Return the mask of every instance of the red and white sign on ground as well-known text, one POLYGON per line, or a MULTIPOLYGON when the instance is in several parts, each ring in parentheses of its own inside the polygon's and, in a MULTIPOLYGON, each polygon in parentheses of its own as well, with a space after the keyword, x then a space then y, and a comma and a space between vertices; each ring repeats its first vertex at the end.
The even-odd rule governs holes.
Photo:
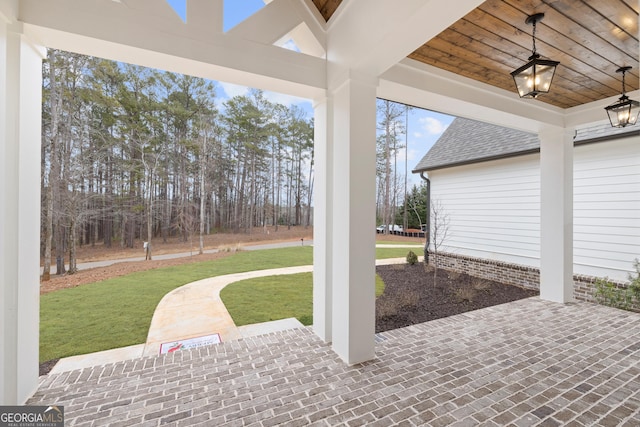
POLYGON ((221 339, 220 334, 216 333, 214 334, 181 340, 178 340, 166 343, 161 344, 160 349, 160 354, 170 353, 181 350, 197 348, 203 346, 221 343, 221 339))

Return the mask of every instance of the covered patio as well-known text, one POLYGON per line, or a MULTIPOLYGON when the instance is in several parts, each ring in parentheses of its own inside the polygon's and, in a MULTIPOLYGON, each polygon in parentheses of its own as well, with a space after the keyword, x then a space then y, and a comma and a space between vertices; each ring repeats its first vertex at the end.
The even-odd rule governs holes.
POLYGON ((27 403, 37 405, 64 404, 67 425, 88 426, 106 425, 239 426, 338 426, 428 425, 433 426, 637 426, 640 422, 640 315, 586 303, 558 304, 535 297, 376 335, 375 359, 349 366, 308 327, 161 356, 139 359, 43 377, 37 392, 27 403))
POLYGON ((38 389, 40 169, 42 60, 45 46, 313 99, 315 113, 314 332, 306 330, 260 342, 235 342, 204 350, 213 356, 185 352, 172 358, 154 358, 48 378, 30 403, 53 400, 68 407, 68 413, 101 424, 95 409, 128 418, 139 415, 153 426, 166 417, 169 422, 193 416, 219 416, 268 414, 263 425, 312 416, 302 403, 315 399, 317 419, 344 414, 379 417, 389 404, 389 417, 417 417, 419 404, 440 408, 434 419, 447 415, 461 421, 486 409, 487 405, 467 413, 473 405, 495 397, 496 412, 524 424, 532 416, 545 423, 560 409, 575 403, 572 417, 608 417, 603 401, 619 400, 611 416, 623 423, 637 412, 634 322, 637 315, 572 302, 573 217, 572 202, 573 137, 577 127, 606 119, 604 108, 618 99, 620 83, 614 69, 626 64, 634 68, 627 76, 628 96, 639 100, 638 0, 562 0, 558 1, 472 0, 346 0, 265 0, 266 7, 226 33, 222 30, 223 0, 188 0, 186 23, 162 0, 0 0, 0 203, 0 404, 22 404, 38 389), (375 299, 373 290, 374 262, 376 97, 536 133, 541 140, 541 298, 398 331, 374 339, 375 299), (541 53, 562 61, 549 98, 519 99, 508 73, 524 63, 530 52, 530 27, 524 23, 528 14, 548 13, 539 31, 541 53), (301 52, 278 47, 291 38, 301 52), (209 412, 205 411, 209 399, 222 402, 209 412), (543 391, 524 381, 528 378, 545 385, 543 391), (246 409, 259 401, 270 409, 246 409), (275 413, 274 402, 288 410, 275 413), (300 397, 289 407, 288 395, 300 397))

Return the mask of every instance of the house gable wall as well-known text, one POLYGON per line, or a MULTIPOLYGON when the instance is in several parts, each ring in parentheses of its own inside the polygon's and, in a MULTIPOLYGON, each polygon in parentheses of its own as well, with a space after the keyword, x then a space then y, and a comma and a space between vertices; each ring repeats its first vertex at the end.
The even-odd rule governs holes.
POLYGON ((534 267, 539 267, 540 225, 540 196, 539 153, 524 156, 438 170, 429 173, 432 191, 432 200, 434 205, 441 204, 449 221, 448 232, 439 249, 444 252, 494 260, 534 267))
MULTIPOLYGON (((448 235, 438 250, 459 256, 477 258, 539 269, 540 239, 540 200, 539 153, 432 171, 429 175, 432 185, 432 200, 441 202, 449 219, 448 235)), ((606 277, 623 282, 633 270, 632 261, 640 256, 640 147, 637 136, 599 143, 576 146, 574 166, 574 274, 584 276, 606 277)))

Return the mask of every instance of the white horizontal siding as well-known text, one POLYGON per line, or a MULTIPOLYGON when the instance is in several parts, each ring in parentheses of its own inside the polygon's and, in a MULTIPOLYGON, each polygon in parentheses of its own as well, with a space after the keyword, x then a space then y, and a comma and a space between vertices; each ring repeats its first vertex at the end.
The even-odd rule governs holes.
POLYGON ((607 277, 624 281, 632 270, 633 259, 640 258, 640 138, 635 137, 576 147, 574 157, 574 269, 576 273, 607 277))
MULTIPOLYGON (((441 203, 450 220, 448 234, 440 249, 458 254, 492 259, 539 267, 540 225, 540 199, 539 154, 524 156, 438 170, 429 173, 432 184, 432 199, 441 203)), ((574 150, 574 273, 625 280, 632 269, 633 260, 640 257, 640 138, 625 138, 619 140, 579 146, 574 150)))
POLYGON ((484 258, 494 259, 531 266, 539 266, 539 195, 540 191, 539 158, 537 154, 498 160, 435 171, 429 173, 432 184, 432 200, 440 202, 449 218, 448 234, 440 249, 444 251, 484 258))

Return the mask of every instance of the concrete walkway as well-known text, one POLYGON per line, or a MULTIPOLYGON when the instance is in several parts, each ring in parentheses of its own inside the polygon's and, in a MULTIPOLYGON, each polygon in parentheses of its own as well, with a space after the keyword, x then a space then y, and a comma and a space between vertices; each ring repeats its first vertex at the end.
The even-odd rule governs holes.
MULTIPOLYGON (((252 278, 312 272, 313 265, 253 271, 214 277, 201 280, 184 285, 166 294, 155 309, 149 330, 146 343, 127 347, 60 359, 50 373, 58 373, 142 357, 159 355, 161 344, 219 333, 222 342, 245 338, 303 326, 297 319, 285 319, 253 325, 237 327, 220 298, 220 291, 226 286, 231 283, 252 278)), ((406 262, 405 258, 377 259, 376 265, 398 264, 406 262)))
POLYGON ((159 354, 160 345, 166 342, 218 333, 223 341, 228 341, 241 338, 239 331, 220 297, 220 291, 229 284, 238 281, 260 277, 294 274, 313 271, 313 265, 306 266, 283 268, 255 271, 233 274, 209 278, 190 283, 174 290, 163 297, 155 310, 151 323, 143 355, 148 356, 159 354))
MULTIPOLYGON (((220 291, 226 286, 234 282, 253 278, 313 272, 313 265, 253 271, 209 278, 187 284, 165 295, 158 305, 154 313, 150 327, 143 355, 148 356, 157 355, 161 344, 166 342, 218 333, 223 341, 228 341, 243 338, 242 330, 236 326, 220 297, 220 291)), ((377 260, 376 265, 382 265, 402 263, 407 261, 403 258, 377 260)), ((247 333, 245 328, 245 338, 247 333)))

